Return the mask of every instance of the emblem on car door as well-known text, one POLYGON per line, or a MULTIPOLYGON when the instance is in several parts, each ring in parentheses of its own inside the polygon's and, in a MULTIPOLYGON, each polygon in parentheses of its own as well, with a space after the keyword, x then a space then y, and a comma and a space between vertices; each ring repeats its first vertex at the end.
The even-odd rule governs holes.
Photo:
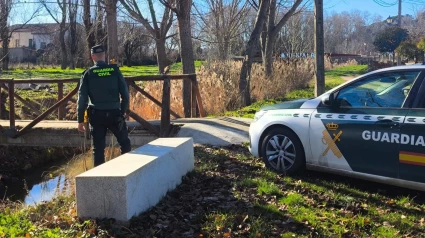
POLYGON ((336 144, 337 141, 340 141, 340 136, 341 136, 343 132, 341 129, 337 134, 336 132, 339 126, 336 124, 332 122, 333 123, 329 123, 325 126, 331 131, 335 131, 335 133, 333 133, 333 140, 332 138, 328 131, 326 129, 322 132, 323 136, 322 138, 322 142, 324 145, 328 145, 324 152, 323 151, 322 156, 325 156, 328 152, 329 150, 333 150, 332 151, 337 158, 341 158, 342 156, 342 154, 338 148, 336 144))

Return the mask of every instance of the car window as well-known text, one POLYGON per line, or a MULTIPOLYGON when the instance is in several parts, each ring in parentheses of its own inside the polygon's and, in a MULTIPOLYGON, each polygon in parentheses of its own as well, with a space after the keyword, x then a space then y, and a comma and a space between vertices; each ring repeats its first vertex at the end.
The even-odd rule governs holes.
POLYGON ((336 98, 338 103, 342 107, 394 107, 398 108, 402 107, 403 103, 409 92, 412 85, 421 71, 403 71, 401 72, 392 72, 369 77, 351 84, 340 90, 336 98))

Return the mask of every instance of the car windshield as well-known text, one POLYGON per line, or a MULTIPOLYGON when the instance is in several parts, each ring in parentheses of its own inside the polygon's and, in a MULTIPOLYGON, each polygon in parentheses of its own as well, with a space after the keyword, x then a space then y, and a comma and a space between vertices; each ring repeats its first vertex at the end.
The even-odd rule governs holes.
POLYGON ((354 83, 342 89, 339 93, 337 98, 341 106, 345 106, 352 107, 356 106, 361 107, 401 107, 410 90, 411 85, 412 85, 419 73, 419 71, 405 71, 403 72, 392 72, 384 74, 380 74, 379 76, 373 76, 354 83))

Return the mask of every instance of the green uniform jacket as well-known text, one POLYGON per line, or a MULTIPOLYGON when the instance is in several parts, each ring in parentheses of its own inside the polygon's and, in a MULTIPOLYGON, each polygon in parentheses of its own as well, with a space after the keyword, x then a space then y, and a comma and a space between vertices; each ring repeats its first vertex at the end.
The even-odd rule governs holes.
POLYGON ((109 65, 105 62, 101 61, 96 63, 96 65, 84 71, 80 81, 80 85, 78 94, 77 115, 78 124, 84 121, 84 113, 88 106, 95 109, 102 110, 120 109, 123 114, 129 109, 129 94, 127 85, 124 78, 119 69, 116 65, 109 65), (121 96, 121 103, 120 100, 120 94, 121 96))

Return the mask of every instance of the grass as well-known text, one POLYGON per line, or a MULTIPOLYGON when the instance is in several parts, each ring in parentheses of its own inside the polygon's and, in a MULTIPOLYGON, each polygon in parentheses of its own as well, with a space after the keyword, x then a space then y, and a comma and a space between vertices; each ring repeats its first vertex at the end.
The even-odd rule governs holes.
MULTIPOLYGON (((264 100, 255 102, 249 106, 233 111, 229 111, 224 113, 225 116, 230 116, 250 118, 254 118, 254 114, 262 107, 268 105, 272 105, 284 101, 293 100, 303 98, 314 98, 314 86, 315 82, 312 80, 307 88, 300 89, 292 91, 284 96, 285 97, 272 100, 264 100)), ((363 74, 367 72, 368 66, 366 65, 354 65, 350 66, 344 66, 325 71, 325 92, 345 82, 342 76, 350 76, 352 77, 363 74)))
MULTIPOLYGON (((73 70, 67 69, 63 70, 59 67, 51 68, 45 68, 38 67, 31 69, 16 69, 4 71, 0 74, 0 79, 30 79, 39 78, 52 79, 75 78, 80 78, 82 73, 85 69, 81 68, 77 68, 73 70)), ((120 69, 124 76, 131 76, 154 75, 158 75, 159 73, 158 66, 154 65, 149 66, 134 66, 130 67, 126 66, 121 66, 120 69)), ((175 74, 179 72, 182 68, 182 62, 172 64, 170 70, 170 74, 175 74)), ((202 65, 202 61, 195 61, 195 67, 197 68, 202 65)))
POLYGON ((195 169, 183 178, 182 184, 168 194, 154 207, 139 216, 132 219, 128 227, 123 227, 110 220, 76 220, 76 206, 74 197, 59 197, 52 201, 40 204, 34 207, 0 207, 0 237, 26 236, 33 237, 154 237, 179 237, 183 236, 198 237, 383 237, 419 237, 425 234, 424 216, 425 206, 424 194, 410 190, 315 172, 309 172, 297 177, 284 177, 268 170, 260 159, 251 156, 245 147, 234 146, 223 148, 200 147, 195 147, 195 169))

